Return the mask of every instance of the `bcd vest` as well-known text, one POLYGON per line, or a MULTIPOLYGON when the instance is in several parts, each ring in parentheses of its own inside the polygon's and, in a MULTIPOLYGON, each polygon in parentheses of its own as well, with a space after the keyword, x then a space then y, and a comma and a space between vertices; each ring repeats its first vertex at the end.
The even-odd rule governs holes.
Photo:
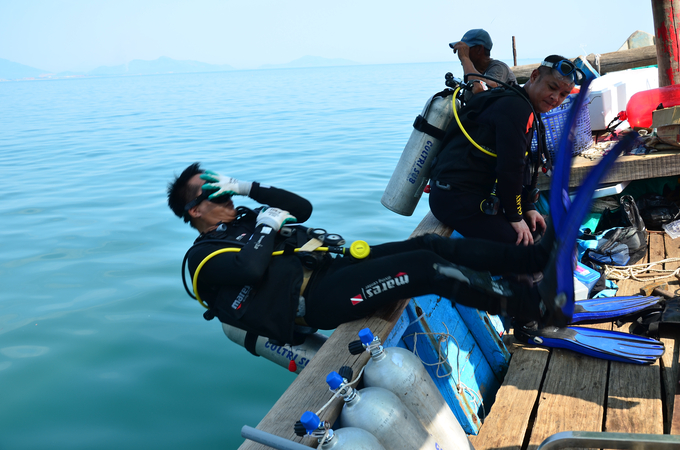
MULTIPOLYGON (((447 183, 462 191, 478 193, 486 196, 492 190, 496 177, 495 171, 497 162, 497 158, 487 154, 476 148, 462 132, 456 120, 452 120, 447 130, 443 143, 442 150, 432 164, 431 175, 432 180, 447 183)), ((519 97, 519 93, 501 88, 496 88, 491 90, 475 94, 472 98, 458 113, 463 127, 475 142, 491 153, 496 154, 496 132, 493 127, 478 121, 479 116, 498 100, 509 97, 519 97)), ((522 110, 513 111, 512 114, 525 114, 528 120, 532 111, 528 103, 522 100, 521 105, 522 110)), ((531 181, 530 165, 526 163, 526 169, 523 184, 528 186, 531 181)), ((533 126, 528 132, 533 134, 533 126)))
MULTIPOLYGON (((239 328, 251 333, 267 337, 281 343, 294 343, 295 320, 303 277, 303 266, 312 267, 322 261, 326 254, 293 252, 295 248, 301 247, 308 240, 305 227, 287 227, 277 234, 274 251, 285 250, 283 255, 273 257, 262 279, 253 285, 242 285, 212 286, 200 283, 200 272, 199 277, 200 295, 210 308, 203 316, 209 320, 216 316, 222 322, 239 328)), ((202 259, 195 251, 201 246, 209 245, 215 248, 241 248, 255 231, 257 212, 244 207, 238 207, 239 217, 231 224, 221 224, 216 230, 198 238, 187 254, 192 275, 202 259)))

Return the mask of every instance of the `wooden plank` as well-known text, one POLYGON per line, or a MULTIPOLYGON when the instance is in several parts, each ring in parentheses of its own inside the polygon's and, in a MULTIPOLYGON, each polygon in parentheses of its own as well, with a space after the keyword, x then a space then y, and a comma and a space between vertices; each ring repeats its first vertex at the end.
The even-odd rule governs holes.
MULTIPOLYGON (((605 431, 612 432, 658 434, 663 434, 663 408, 661 388, 661 366, 659 360, 652 365, 638 365, 616 362, 612 362, 610 368, 605 431)), ((626 324, 620 328, 614 326, 614 330, 618 331, 627 332, 630 325, 626 324)))
POLYGON ((610 72, 614 72, 633 68, 653 65, 657 64, 656 46, 652 45, 638 48, 605 53, 600 55, 600 61, 599 68, 596 59, 596 55, 592 54, 587 55, 587 59, 592 66, 602 75, 610 72))
MULTIPOLYGON (((610 171, 602 179, 601 183, 615 183, 640 179, 680 175, 680 152, 674 151, 660 151, 644 155, 628 155, 620 156, 610 171)), ((591 160, 580 156, 573 159, 570 180, 570 187, 580 186, 592 167, 597 164, 599 160, 591 160)), ((549 190, 551 178, 546 176, 539 176, 537 186, 543 190, 549 190)))
MULTIPOLYGON (((383 341, 387 339, 393 327, 402 314, 409 300, 407 299, 391 305, 370 317, 344 324, 334 331, 309 364, 297 377, 258 425, 257 429, 263 430, 278 436, 310 446, 316 446, 316 440, 296 436, 293 431, 293 425, 306 410, 316 412, 331 398, 325 380, 328 373, 344 365, 352 367, 356 377, 369 358, 368 352, 353 357, 347 350, 347 344, 357 338, 357 332, 368 326, 375 335, 380 337, 383 341)), ((445 235, 450 235, 452 230, 438 222, 429 212, 410 237, 431 232, 435 232, 445 235)), ((342 406, 342 400, 338 399, 321 414, 321 419, 334 423, 339 414, 342 406)), ((238 450, 265 450, 269 447, 247 440, 240 446, 238 450)))
POLYGON ((678 399, 678 386, 678 377, 680 376, 679 363, 680 356, 679 353, 680 346, 677 345, 680 338, 680 331, 673 331, 666 334, 662 335, 661 340, 665 346, 664 354, 661 359, 661 370, 664 396, 662 399, 664 410, 664 433, 676 434, 680 434, 680 402, 678 399))
POLYGON ((530 417, 538 398, 540 387, 549 357, 549 351, 545 349, 516 346, 504 382, 497 394, 495 403, 485 421, 478 436, 470 436, 470 440, 476 450, 497 449, 501 448, 505 450, 521 449, 529 425, 530 417))
POLYGON ((660 365, 658 361, 651 365, 642 366, 616 362, 611 363, 607 404, 606 432, 615 432, 657 434, 663 434, 663 421, 660 374, 660 365))
MULTIPOLYGON (((680 331, 671 331, 662 335, 661 339, 665 346, 665 352, 661 359, 661 367, 662 379, 665 395, 663 400, 665 417, 664 428, 664 433, 668 433, 677 435, 680 434, 680 396, 678 380, 680 376, 680 331)), ((664 232, 665 259, 676 258, 680 258, 680 239, 673 239, 664 232)), ((680 292, 679 284, 677 279, 671 279, 668 290, 678 295, 680 292)), ((676 270, 680 265, 680 261, 664 263, 664 269, 669 270, 676 270)))
MULTIPOLYGON (((666 259, 665 254, 665 247, 664 238, 665 232, 653 231, 648 231, 649 257, 649 262, 661 261, 666 259)), ((665 268, 663 264, 660 268, 665 268)))
MULTIPOLYGON (((677 412, 674 408, 674 410, 669 433, 673 435, 680 435, 680 407, 677 412)), ((676 386, 675 405, 680 405, 680 380, 678 380, 678 384, 676 386)))
POLYGON ((434 233, 443 236, 448 237, 452 235, 453 229, 444 224, 440 222, 434 217, 432 213, 428 211, 428 212, 423 219, 416 228, 410 237, 413 237, 429 233, 434 233))
MULTIPOLYGON (((661 364, 657 361, 654 365, 644 366, 613 362, 610 367, 609 384, 605 430, 611 432, 663 434, 663 404, 661 394, 661 364)), ((658 233, 650 232, 648 238, 648 255, 639 262, 659 261, 665 258, 665 248, 663 235, 658 233)), ((625 280, 619 283, 619 291, 617 295, 622 296, 640 293, 641 288, 652 282, 651 278, 648 282, 641 282, 634 280, 625 280)), ((613 326, 616 331, 628 332, 629 327, 628 323, 620 328, 613 326)))
MULTIPOLYGON (((642 67, 657 64, 656 46, 647 46, 634 49, 623 50, 601 54, 599 68, 596 62, 595 54, 588 55, 587 59, 592 66, 601 74, 638 67, 642 67)), ((539 64, 528 64, 530 65, 514 66, 511 68, 517 79, 520 84, 524 83, 529 79, 531 72, 539 66, 539 64)), ((573 62, 576 58, 571 59, 573 62)))
MULTIPOLYGON (((664 233, 665 255, 665 259, 676 258, 680 258, 680 238, 673 239, 668 235, 664 233)), ((680 266, 680 261, 671 262, 665 263, 664 268, 668 270, 677 270, 680 266)), ((670 278, 669 284, 672 280, 674 286, 677 286, 674 290, 671 286, 671 291, 677 293, 675 295, 680 294, 680 290, 678 290, 678 278, 670 278)))
MULTIPOLYGON (((529 442, 529 450, 535 449, 548 437, 561 431, 602 431, 607 375, 608 361, 583 355, 567 350, 553 349, 539 400, 538 409, 529 442)), ((594 328, 610 328, 609 324, 590 326, 594 328)))

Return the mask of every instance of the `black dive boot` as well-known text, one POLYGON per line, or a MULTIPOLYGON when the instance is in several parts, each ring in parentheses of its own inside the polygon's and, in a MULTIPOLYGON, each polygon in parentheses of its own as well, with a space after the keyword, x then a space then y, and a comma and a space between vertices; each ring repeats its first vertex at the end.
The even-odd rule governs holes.
POLYGON ((557 244, 555 230, 551 219, 549 216, 546 220, 546 230, 540 238, 534 245, 534 260, 544 269, 550 261, 551 255, 557 249, 557 244))
POLYGON ((475 271, 468 268, 452 264, 433 264, 438 276, 452 280, 453 286, 451 297, 452 301, 497 315, 502 315, 517 318, 525 321, 540 320, 543 315, 541 311, 541 303, 539 294, 529 277, 513 280, 503 277, 494 277, 488 272, 475 271))
POLYGON ((537 292, 540 298, 541 317, 540 321, 542 325, 566 326, 571 321, 571 315, 565 313, 563 309, 567 301, 567 297, 566 293, 558 293, 558 267, 562 270, 568 270, 570 275, 573 271, 571 264, 572 253, 569 251, 564 255, 565 249, 560 250, 556 237, 555 228, 550 217, 546 221, 546 232, 536 245, 537 257, 546 262, 543 271, 543 277, 537 285, 537 292), (560 267, 564 265, 567 267, 560 267))

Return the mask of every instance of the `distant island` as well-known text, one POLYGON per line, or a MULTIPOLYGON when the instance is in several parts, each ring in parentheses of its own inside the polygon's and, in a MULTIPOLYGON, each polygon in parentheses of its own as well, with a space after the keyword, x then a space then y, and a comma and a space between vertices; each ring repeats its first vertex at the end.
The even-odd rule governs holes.
MULTIPOLYGON (((101 66, 87 72, 66 72, 54 73, 14 62, 0 58, 0 81, 30 80, 101 76, 122 76, 179 73, 220 72, 238 70, 229 65, 217 65, 188 60, 177 60, 167 57, 160 57, 152 61, 140 60, 133 60, 126 64, 115 66, 101 66)), ((275 65, 269 64, 261 66, 258 69, 297 68, 322 67, 356 65, 360 63, 344 59, 336 58, 332 59, 312 56, 305 56, 288 63, 275 65)))
POLYGON ((3 59, 0 59, 0 80, 14 80, 40 77, 44 75, 51 75, 46 71, 3 59))
POLYGON ((235 70, 231 65, 215 65, 196 61, 186 60, 175 60, 168 57, 159 57, 158 59, 149 61, 143 60, 134 60, 126 64, 115 66, 102 66, 88 72, 87 75, 147 75, 152 74, 177 73, 217 72, 235 70))

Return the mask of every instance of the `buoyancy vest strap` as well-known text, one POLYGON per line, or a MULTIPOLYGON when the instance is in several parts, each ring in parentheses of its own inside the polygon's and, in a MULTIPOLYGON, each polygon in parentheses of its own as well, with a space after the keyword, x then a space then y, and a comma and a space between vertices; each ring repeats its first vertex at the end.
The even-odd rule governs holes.
POLYGON ((250 332, 246 332, 245 338, 244 341, 244 346, 249 352, 255 356, 261 356, 257 353, 256 349, 256 346, 257 340, 259 336, 255 333, 250 332))
POLYGON ((286 256, 289 256, 295 254, 296 247, 294 244, 287 242, 284 245, 283 252, 282 254, 286 256))
POLYGON ((430 124, 422 115, 418 115, 415 120, 413 125, 414 129, 415 129, 441 141, 445 136, 445 130, 442 130, 430 124))

